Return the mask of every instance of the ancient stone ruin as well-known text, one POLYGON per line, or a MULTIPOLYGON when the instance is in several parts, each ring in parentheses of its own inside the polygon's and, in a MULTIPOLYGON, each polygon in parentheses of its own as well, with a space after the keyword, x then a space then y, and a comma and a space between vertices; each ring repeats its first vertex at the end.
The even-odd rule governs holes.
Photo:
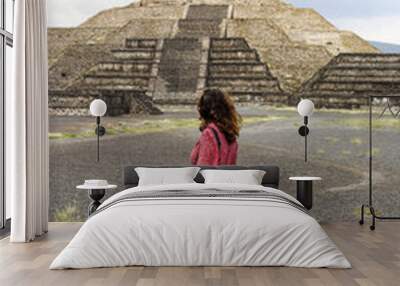
POLYGON ((100 12, 76 28, 49 28, 49 105, 51 114, 63 115, 86 114, 89 103, 93 98, 100 97, 107 101, 110 115, 143 112, 153 114, 160 112, 156 105, 165 104, 194 104, 197 95, 205 88, 214 87, 225 89, 240 102, 292 103, 296 101, 300 87, 333 58, 341 53, 377 53, 376 49, 353 33, 338 30, 312 9, 298 9, 280 0, 143 0, 130 5, 100 12))
POLYGON ((369 96, 374 95, 387 96, 400 94, 400 54, 347 54, 343 53, 335 57, 309 80, 305 82, 300 91, 300 96, 311 99, 319 106, 334 107, 355 108, 368 104, 369 96))

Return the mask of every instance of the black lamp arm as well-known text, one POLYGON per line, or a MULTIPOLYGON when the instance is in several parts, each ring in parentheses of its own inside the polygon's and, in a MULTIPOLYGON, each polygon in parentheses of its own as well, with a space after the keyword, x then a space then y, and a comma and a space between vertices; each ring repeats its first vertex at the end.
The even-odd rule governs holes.
POLYGON ((304 152, 305 162, 309 161, 308 160, 308 156, 307 152, 308 148, 307 136, 309 135, 309 130, 308 126, 309 120, 308 116, 304 116, 304 125, 300 127, 298 131, 299 135, 305 138, 305 148, 304 152))
POLYGON ((96 125, 97 125, 95 130, 95 134, 101 137, 101 136, 105 135, 106 131, 105 127, 104 127, 100 125, 101 121, 100 117, 96 117, 96 125))
POLYGON ((100 160, 100 140, 99 140, 101 136, 105 135, 106 131, 106 129, 102 126, 100 125, 101 121, 101 120, 100 116, 97 116, 96 119, 96 126, 95 133, 97 136, 97 162, 101 161, 100 160))

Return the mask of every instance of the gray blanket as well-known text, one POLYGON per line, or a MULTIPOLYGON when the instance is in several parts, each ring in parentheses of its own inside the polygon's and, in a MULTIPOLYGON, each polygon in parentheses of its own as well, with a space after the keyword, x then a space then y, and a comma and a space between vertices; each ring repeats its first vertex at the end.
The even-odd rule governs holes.
POLYGON ((257 190, 248 190, 232 191, 213 189, 206 189, 204 190, 195 190, 191 191, 185 190, 181 190, 149 191, 142 191, 130 193, 110 201, 105 205, 101 205, 99 209, 90 216, 93 216, 104 211, 111 207, 126 201, 138 201, 160 199, 168 200, 171 199, 177 200, 203 199, 209 200, 214 198, 244 199, 249 200, 254 199, 258 201, 262 200, 272 202, 288 205, 293 207, 305 213, 308 213, 307 209, 299 203, 278 194, 257 190))

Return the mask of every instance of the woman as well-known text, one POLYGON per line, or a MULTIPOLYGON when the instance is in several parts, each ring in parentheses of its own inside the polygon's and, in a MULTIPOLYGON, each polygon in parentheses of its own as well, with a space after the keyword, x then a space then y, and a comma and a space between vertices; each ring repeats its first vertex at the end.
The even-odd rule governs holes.
POLYGON ((193 165, 232 165, 236 164, 238 148, 237 137, 239 136, 240 126, 242 120, 240 115, 238 114, 232 101, 228 95, 217 89, 205 90, 199 101, 197 106, 201 122, 200 127, 201 135, 191 153, 191 161, 193 165))

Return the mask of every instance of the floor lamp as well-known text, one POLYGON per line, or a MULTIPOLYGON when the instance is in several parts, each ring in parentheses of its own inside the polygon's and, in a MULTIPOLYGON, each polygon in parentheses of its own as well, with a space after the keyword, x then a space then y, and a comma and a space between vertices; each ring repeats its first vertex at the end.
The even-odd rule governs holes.
POLYGON ((90 111, 91 115, 96 117, 96 127, 95 132, 97 136, 97 162, 101 161, 100 160, 100 137, 104 135, 106 131, 106 129, 100 124, 101 122, 101 117, 104 116, 107 110, 107 106, 105 102, 100 99, 96 99, 91 102, 90 107, 90 111))
POLYGON ((311 100, 307 99, 302 99, 299 103, 297 107, 298 113, 302 116, 304 117, 304 125, 299 128, 298 133, 305 138, 305 147, 304 154, 305 162, 307 162, 308 158, 308 149, 307 138, 309 134, 308 121, 314 110, 314 104, 311 100))

